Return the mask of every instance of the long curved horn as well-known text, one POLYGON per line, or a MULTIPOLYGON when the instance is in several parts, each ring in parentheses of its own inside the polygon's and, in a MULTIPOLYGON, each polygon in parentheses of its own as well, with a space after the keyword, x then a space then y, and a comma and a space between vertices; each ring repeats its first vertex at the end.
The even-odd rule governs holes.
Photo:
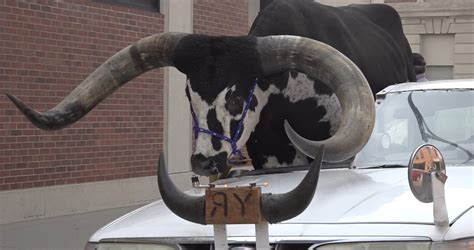
POLYGON ((258 38, 257 46, 264 74, 267 75, 292 69, 302 72, 327 84, 335 93, 341 105, 342 111, 342 120, 339 128, 334 136, 322 141, 311 141, 298 136, 287 124, 285 128, 290 139, 301 152, 313 158, 318 145, 325 144, 325 154, 324 161, 331 162, 336 162, 348 159, 360 151, 367 142, 374 127, 375 115, 375 108, 373 96, 369 85, 363 74, 353 62, 337 50, 326 44, 307 38, 292 36, 270 36, 258 38))
POLYGON ((101 65, 92 73, 63 100, 57 106, 50 110, 43 113, 38 112, 25 105, 19 98, 7 93, 6 95, 34 125, 44 130, 56 130, 69 125, 80 119, 85 115, 104 99, 120 86, 141 74, 149 70, 160 67, 169 66, 173 66, 172 58, 174 48, 181 38, 189 34, 177 33, 163 33, 144 38, 118 52, 101 65))
POLYGON ((262 194, 261 201, 261 209, 263 217, 270 223, 276 223, 293 218, 305 210, 312 200, 313 196, 315 192, 319 177, 320 169, 324 153, 324 145, 317 145, 317 150, 313 153, 316 157, 310 166, 310 169, 300 184, 291 191, 283 194, 274 194, 268 193, 262 194))
POLYGON ((204 196, 191 196, 184 193, 177 188, 171 180, 168 173, 165 162, 164 153, 165 152, 161 151, 159 160, 158 179, 158 184, 160 193, 162 198, 164 202, 170 210, 178 216, 189 221, 201 224, 206 224, 205 219, 205 201, 204 196))

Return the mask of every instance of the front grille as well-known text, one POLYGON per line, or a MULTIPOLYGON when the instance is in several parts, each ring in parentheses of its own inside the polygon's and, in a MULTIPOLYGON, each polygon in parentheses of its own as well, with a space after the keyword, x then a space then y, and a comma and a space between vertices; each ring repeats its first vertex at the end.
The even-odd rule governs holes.
MULTIPOLYGON (((315 242, 311 243, 289 243, 271 244, 271 249, 276 250, 306 250, 311 247, 314 243, 315 242)), ((209 244, 205 243, 207 244, 180 244, 180 247, 184 250, 214 250, 214 248, 213 244, 209 244)), ((251 250, 256 249, 256 248, 255 244, 229 244, 229 249, 232 250, 251 250)))

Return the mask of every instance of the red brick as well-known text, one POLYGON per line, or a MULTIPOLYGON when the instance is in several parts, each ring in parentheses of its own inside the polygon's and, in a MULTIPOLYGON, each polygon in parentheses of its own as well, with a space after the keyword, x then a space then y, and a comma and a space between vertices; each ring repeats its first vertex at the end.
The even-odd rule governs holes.
POLYGON ((34 187, 34 183, 32 182, 25 182, 21 183, 21 188, 23 189, 32 188, 34 187))
POLYGON ((211 5, 208 0, 194 0, 194 33, 217 35, 244 35, 248 33, 247 6, 247 1, 243 0, 229 1, 213 1, 211 5))
MULTIPOLYGON (((160 150, 162 146, 163 112, 163 70, 155 70, 144 75, 121 88, 77 123, 60 131, 48 132, 41 131, 29 123, 7 100, 0 98, 0 191, 108 180, 155 175, 160 150)), ((91 0, 76 0, 65 2, 50 0, 24 1, 10 0, 0 0, 0 32, 4 32, 0 39, 0 93, 8 92, 17 95, 40 112, 53 107, 112 54, 140 38, 164 30, 164 16, 156 12, 106 4, 91 0)), ((247 14, 247 0, 222 1, 194 0, 194 32, 203 34, 242 35, 248 33, 247 14)))

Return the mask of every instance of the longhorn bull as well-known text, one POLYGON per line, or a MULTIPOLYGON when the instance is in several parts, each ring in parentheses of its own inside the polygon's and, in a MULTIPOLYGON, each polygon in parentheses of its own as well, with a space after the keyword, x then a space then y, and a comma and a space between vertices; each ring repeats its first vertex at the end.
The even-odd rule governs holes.
MULTIPOLYGON (((310 155, 318 145, 324 144, 326 149, 324 160, 329 161, 343 160, 355 155, 367 141, 373 128, 374 114, 373 96, 366 79, 357 66, 343 54, 326 44, 307 38, 293 36, 243 37, 216 37, 175 33, 162 33, 145 38, 119 51, 100 66, 54 108, 43 113, 38 112, 25 105, 22 101, 13 95, 6 94, 13 102, 34 125, 45 130, 53 130, 62 128, 79 120, 116 89, 137 76, 151 69, 167 66, 175 66, 187 74, 189 79, 187 90, 191 102, 200 117, 207 114, 207 118, 219 119, 223 124, 211 129, 222 133, 223 127, 227 128, 225 134, 231 138, 230 128, 234 127, 235 121, 243 115, 239 113, 231 113, 227 104, 232 105, 232 92, 239 91, 233 86, 227 86, 230 79, 243 81, 238 87, 249 91, 251 79, 256 78, 260 79, 290 70, 301 72, 328 85, 338 98, 342 111, 341 121, 337 132, 331 137, 321 142, 307 143, 303 140, 296 140, 300 145, 296 145, 310 155), (209 99, 202 98, 193 91, 208 94, 209 99)), ((268 91, 264 91, 266 81, 256 87, 255 100, 261 104, 250 108, 244 124, 245 130, 237 139, 237 145, 241 146, 249 137, 251 129, 255 127, 265 99, 271 98, 268 91)), ((218 161, 212 160, 210 166, 203 166, 201 161, 197 164, 192 164, 194 173, 207 175, 213 173, 223 165, 231 149, 229 145, 221 143, 223 157, 218 161)), ((192 163, 205 152, 213 149, 217 145, 207 145, 202 141, 212 141, 215 137, 206 134, 198 137, 196 149, 201 152, 191 158, 192 163)), ((202 119, 196 121, 202 126, 208 126, 202 119)))
POLYGON ((228 167, 227 162, 232 154, 238 154, 245 144, 254 167, 261 168, 307 164, 316 146, 325 143, 326 149, 324 161, 334 162, 350 158, 365 144, 371 132, 374 113, 372 94, 390 84, 415 80, 414 68, 411 62, 411 50, 402 29, 400 17, 394 9, 385 5, 354 5, 338 8, 322 5, 309 0, 296 0, 290 1, 276 0, 259 14, 250 31, 249 36, 233 37, 167 33, 150 36, 135 43, 115 54, 97 69, 52 110, 40 113, 29 108, 13 95, 7 94, 19 109, 39 128, 47 130, 60 129, 78 120, 119 87, 135 77, 151 69, 167 66, 174 66, 189 77, 185 91, 190 101, 196 134, 196 149, 191 158, 191 165, 194 172, 201 175, 209 175, 226 171, 228 167))

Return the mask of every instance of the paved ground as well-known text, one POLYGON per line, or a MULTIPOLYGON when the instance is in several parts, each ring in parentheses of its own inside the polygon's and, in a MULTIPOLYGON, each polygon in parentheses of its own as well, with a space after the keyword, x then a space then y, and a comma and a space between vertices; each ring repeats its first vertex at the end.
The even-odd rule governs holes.
POLYGON ((90 236, 98 229, 107 223, 124 214, 139 207, 140 206, 127 207, 105 210, 77 215, 56 217, 52 218, 11 224, 0 226, 0 250, 79 250, 83 250, 86 243, 90 236))

